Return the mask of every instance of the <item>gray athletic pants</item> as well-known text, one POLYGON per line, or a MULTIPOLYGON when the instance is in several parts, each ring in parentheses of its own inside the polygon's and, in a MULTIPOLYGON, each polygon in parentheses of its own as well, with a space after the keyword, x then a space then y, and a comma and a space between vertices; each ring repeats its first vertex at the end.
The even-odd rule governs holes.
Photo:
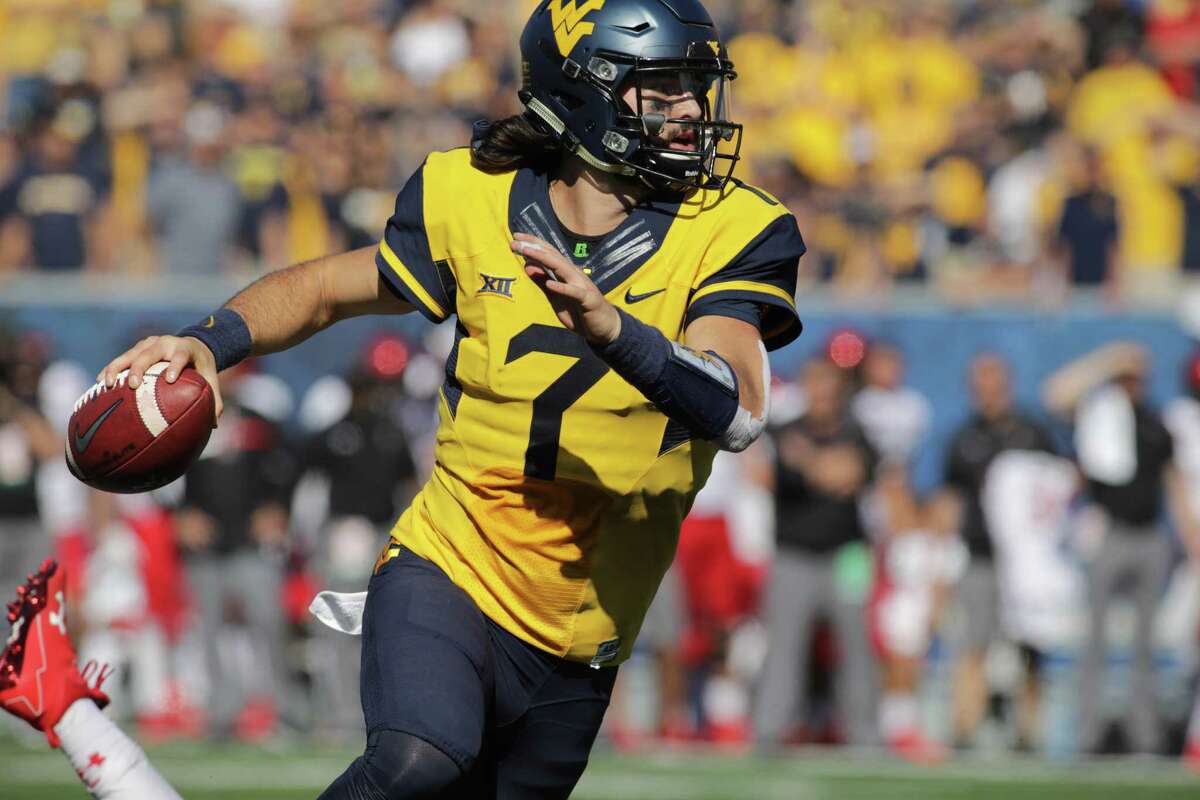
POLYGON ((52 554, 52 540, 43 530, 40 519, 36 516, 23 517, 0 517, 0 595, 3 599, 0 606, 15 599, 15 591, 18 584, 24 582, 26 576, 40 565, 41 561, 52 554))
POLYGON ((263 693, 271 696, 280 714, 295 719, 297 712, 295 695, 291 688, 285 656, 286 623, 281 602, 282 562, 276 556, 253 550, 246 550, 225 555, 205 554, 191 557, 187 562, 188 578, 200 614, 210 688, 210 718, 216 732, 226 732, 250 694, 263 693), (221 630, 225 623, 226 611, 231 601, 238 604, 253 641, 258 668, 253 675, 242 674, 221 649, 221 630))
POLYGON ((834 628, 841 654, 834 687, 838 713, 852 745, 872 744, 878 741, 875 710, 877 691, 876 662, 867 637, 866 597, 840 597, 834 575, 835 554, 815 554, 782 547, 775 555, 764 608, 769 639, 768 651, 756 693, 753 718, 756 741, 767 748, 778 744, 807 714, 806 699, 810 650, 814 625, 820 615, 827 615, 834 628))
POLYGON ((1154 625, 1170 563, 1171 544, 1158 526, 1132 527, 1113 520, 1088 570, 1089 610, 1089 635, 1084 647, 1080 678, 1080 750, 1086 753, 1096 749, 1104 732, 1106 668, 1108 653, 1106 624, 1109 607, 1120 591, 1126 590, 1132 595, 1136 609, 1136 624, 1129 684, 1130 688, 1125 716, 1130 744, 1139 752, 1156 753, 1160 745, 1160 729, 1152 655, 1154 625))

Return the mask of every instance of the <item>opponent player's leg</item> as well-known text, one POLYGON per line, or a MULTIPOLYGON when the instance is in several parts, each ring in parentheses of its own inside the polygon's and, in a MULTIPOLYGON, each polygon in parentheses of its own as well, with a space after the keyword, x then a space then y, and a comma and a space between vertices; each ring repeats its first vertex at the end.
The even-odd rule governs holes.
POLYGON ((366 751, 320 796, 319 800, 403 800, 460 796, 461 778, 471 769, 480 751, 492 678, 487 634, 483 616, 470 598, 434 565, 404 550, 383 565, 371 580, 363 619, 361 694, 368 735, 366 751))
POLYGON ((90 661, 83 674, 77 669, 74 650, 67 636, 63 570, 49 560, 17 590, 17 599, 7 607, 11 631, 0 654, 0 706, 44 733, 52 747, 61 747, 87 789, 100 800, 179 800, 179 796, 150 764, 143 751, 100 711, 109 700, 99 688, 107 674, 90 661))

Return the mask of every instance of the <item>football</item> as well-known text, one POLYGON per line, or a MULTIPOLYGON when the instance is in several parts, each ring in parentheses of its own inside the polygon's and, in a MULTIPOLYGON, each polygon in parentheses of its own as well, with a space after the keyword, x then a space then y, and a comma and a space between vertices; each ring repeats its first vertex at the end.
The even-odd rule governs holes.
POLYGON ((169 364, 160 361, 146 371, 141 385, 135 390, 127 385, 128 370, 121 372, 111 389, 98 382, 77 401, 68 425, 65 458, 72 474, 87 485, 107 492, 134 493, 153 490, 179 478, 199 456, 207 443, 212 430, 215 411, 214 393, 205 379, 194 369, 186 367, 172 385, 161 376, 169 364))

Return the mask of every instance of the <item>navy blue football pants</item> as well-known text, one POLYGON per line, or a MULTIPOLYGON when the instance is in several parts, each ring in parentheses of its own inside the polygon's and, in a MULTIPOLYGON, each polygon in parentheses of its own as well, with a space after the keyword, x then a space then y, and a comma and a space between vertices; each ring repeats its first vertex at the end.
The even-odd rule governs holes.
POLYGON ((581 775, 610 698, 617 668, 595 669, 551 655, 517 639, 483 615, 470 597, 433 564, 403 549, 371 578, 363 623, 361 695, 368 736, 367 751, 323 794, 319 800, 409 800, 413 798, 491 798, 511 800, 567 798, 581 775))

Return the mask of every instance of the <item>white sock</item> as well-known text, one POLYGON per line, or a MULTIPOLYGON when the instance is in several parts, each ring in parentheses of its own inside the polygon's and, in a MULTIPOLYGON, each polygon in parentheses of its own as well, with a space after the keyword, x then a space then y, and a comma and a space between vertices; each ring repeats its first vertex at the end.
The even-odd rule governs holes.
POLYGON ((92 795, 100 800, 180 800, 180 796, 152 766, 141 748, 133 741, 90 700, 84 699, 73 702, 53 730, 61 740, 61 746, 81 780, 92 795))
POLYGON ((1193 708, 1189 724, 1187 738, 1189 742, 1200 742, 1200 692, 1198 692, 1193 708))
POLYGON ((886 693, 881 700, 879 708, 879 717, 880 731, 885 741, 906 733, 910 733, 918 728, 919 714, 918 704, 915 696, 910 693, 886 693))

